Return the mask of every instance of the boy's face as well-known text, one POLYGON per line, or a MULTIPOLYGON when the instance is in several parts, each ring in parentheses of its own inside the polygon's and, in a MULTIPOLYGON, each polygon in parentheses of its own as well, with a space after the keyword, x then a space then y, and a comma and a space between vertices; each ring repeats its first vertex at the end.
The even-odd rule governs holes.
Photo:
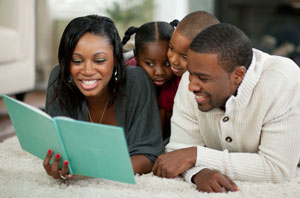
POLYGON ((155 85, 160 86, 161 86, 172 78, 173 74, 170 68, 170 64, 167 57, 168 43, 167 41, 159 41, 157 42, 147 42, 142 45, 136 57, 136 58, 138 65, 145 69, 155 85))
POLYGON ((169 41, 168 58, 169 59, 171 66, 171 68, 173 72, 176 76, 182 76, 183 74, 187 69, 187 54, 191 41, 185 37, 183 37, 180 33, 175 30, 172 35, 170 42, 169 41))

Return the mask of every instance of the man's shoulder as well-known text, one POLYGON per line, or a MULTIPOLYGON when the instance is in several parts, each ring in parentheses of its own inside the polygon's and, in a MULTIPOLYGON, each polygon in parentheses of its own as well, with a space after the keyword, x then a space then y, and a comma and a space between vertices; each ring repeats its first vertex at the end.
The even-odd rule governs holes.
POLYGON ((182 93, 187 93, 189 92, 188 88, 189 82, 189 73, 187 70, 182 76, 179 83, 177 93, 178 91, 182 93))
POLYGON ((189 73, 187 70, 182 76, 180 80, 180 83, 178 84, 189 84, 189 73))
POLYGON ((288 58, 280 56, 274 55, 270 55, 261 51, 257 50, 254 50, 254 54, 256 58, 256 67, 261 66, 262 68, 262 77, 260 78, 272 78, 276 77, 276 78, 278 82, 283 81, 284 81, 287 85, 289 81, 292 84, 299 83, 300 85, 300 69, 298 65, 292 60, 288 58))
POLYGON ((254 50, 254 53, 256 57, 256 61, 258 64, 261 63, 263 64, 264 71, 272 71, 281 73, 286 75, 290 75, 293 73, 295 73, 300 74, 300 70, 298 65, 292 60, 289 58, 281 56, 275 55, 271 55, 258 50, 254 50))

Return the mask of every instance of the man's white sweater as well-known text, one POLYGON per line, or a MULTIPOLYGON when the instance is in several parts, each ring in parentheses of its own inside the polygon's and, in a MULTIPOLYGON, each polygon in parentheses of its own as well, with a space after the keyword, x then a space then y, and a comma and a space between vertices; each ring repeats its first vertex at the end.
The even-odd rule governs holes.
POLYGON ((296 169, 300 155, 300 69, 293 61, 287 58, 276 56, 272 56, 254 49, 254 54, 252 62, 246 73, 245 77, 240 85, 236 96, 232 96, 227 100, 225 112, 220 109, 215 109, 209 112, 201 112, 198 108, 194 94, 188 90, 189 79, 188 81, 189 72, 187 72, 183 75, 176 95, 171 122, 171 136, 169 144, 165 147, 167 152, 179 149, 193 146, 197 146, 197 159, 194 167, 186 171, 183 175, 187 181, 191 181, 192 176, 204 168, 215 169, 225 174, 234 180, 251 181, 267 181, 278 182, 289 180, 296 169))

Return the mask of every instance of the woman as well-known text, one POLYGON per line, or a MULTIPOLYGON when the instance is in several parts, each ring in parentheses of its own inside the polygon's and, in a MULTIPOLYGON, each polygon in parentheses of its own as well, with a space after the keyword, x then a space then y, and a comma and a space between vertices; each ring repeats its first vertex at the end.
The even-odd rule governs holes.
MULTIPOLYGON (((126 138, 133 168, 135 173, 146 173, 150 172, 157 157, 162 151, 161 125, 155 95, 154 86, 144 70, 138 67, 123 67, 123 58, 120 39, 118 32, 112 20, 106 17, 94 15, 75 18, 68 24, 62 36, 58 52, 59 66, 54 67, 51 73, 48 86, 46 104, 46 112, 52 116, 66 116, 80 120, 111 125, 120 126, 124 128, 126 138)), ((44 161, 44 167, 47 173, 55 178, 71 178, 71 175, 67 175, 68 171, 68 161, 65 161, 61 171, 58 167, 60 159, 60 154, 56 154, 52 164, 49 164, 53 154, 50 148, 44 161)))

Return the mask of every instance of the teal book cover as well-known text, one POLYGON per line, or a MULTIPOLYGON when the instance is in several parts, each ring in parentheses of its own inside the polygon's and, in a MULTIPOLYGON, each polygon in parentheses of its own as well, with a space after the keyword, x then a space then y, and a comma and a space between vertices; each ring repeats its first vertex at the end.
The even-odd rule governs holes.
POLYGON ((55 153, 59 153, 63 156, 61 162, 66 159, 69 161, 69 170, 71 174, 75 174, 93 177, 128 183, 135 184, 135 180, 127 145, 123 129, 120 127, 98 124, 75 120, 65 117, 57 117, 53 118, 44 112, 36 108, 7 96, 3 95, 4 100, 6 107, 22 149, 36 156, 41 159, 45 158, 47 151, 51 148, 55 153))
MULTIPOLYGON (((13 125, 20 144, 23 150, 28 152, 41 159, 45 158, 48 150, 52 149, 53 152, 61 154, 62 158, 60 166, 62 165, 62 160, 68 159, 65 152, 60 139, 55 125, 52 118, 47 114, 41 110, 19 101, 5 95, 3 95, 4 102, 6 106, 10 119, 13 125)), ((70 173, 73 174, 72 168, 70 166, 69 169, 70 173)))

